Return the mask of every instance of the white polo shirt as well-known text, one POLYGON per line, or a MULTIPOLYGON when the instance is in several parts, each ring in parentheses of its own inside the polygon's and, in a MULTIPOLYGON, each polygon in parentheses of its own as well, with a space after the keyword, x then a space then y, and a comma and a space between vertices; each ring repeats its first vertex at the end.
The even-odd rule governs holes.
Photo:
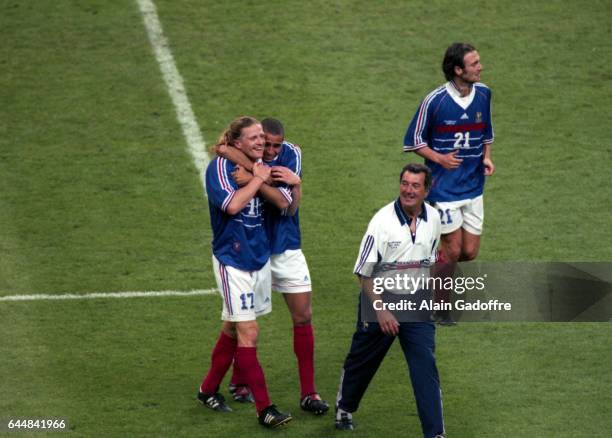
POLYGON ((435 263, 437 248, 440 241, 441 225, 438 211, 427 203, 423 204, 421 215, 417 216, 416 233, 412 234, 410 228, 411 218, 406 215, 401 206, 398 198, 382 208, 374 215, 362 240, 358 258, 355 265, 354 273, 365 277, 372 277, 378 269, 389 270, 405 267, 428 267, 435 263))

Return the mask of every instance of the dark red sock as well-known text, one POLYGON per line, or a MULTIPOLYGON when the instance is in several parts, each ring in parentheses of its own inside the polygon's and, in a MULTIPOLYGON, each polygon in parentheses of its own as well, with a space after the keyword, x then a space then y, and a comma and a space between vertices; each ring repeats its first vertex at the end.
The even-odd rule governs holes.
POLYGON ((297 358, 299 373, 302 398, 316 392, 314 381, 314 338, 313 329, 311 324, 294 326, 294 351, 297 358))
POLYGON ((245 385, 244 380, 240 374, 237 367, 235 365, 232 368, 232 375, 230 380, 230 384, 235 385, 245 385))
POLYGON ((239 374, 252 392, 258 414, 271 404, 263 371, 257 358, 256 347, 237 347, 234 362, 234 367, 238 369, 239 374))
POLYGON ((200 387, 200 391, 204 393, 211 394, 216 392, 218 387, 223 379, 232 362, 237 346, 237 340, 229 336, 222 331, 221 334, 212 352, 211 361, 211 366, 200 387))

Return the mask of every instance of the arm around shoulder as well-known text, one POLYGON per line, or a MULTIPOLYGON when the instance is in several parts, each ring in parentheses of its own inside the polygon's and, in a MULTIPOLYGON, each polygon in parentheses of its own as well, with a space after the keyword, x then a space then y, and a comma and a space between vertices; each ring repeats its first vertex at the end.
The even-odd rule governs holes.
POLYGON ((215 145, 215 153, 220 156, 232 162, 245 168, 251 172, 253 167, 253 162, 241 151, 235 147, 228 145, 223 143, 215 145))
POLYGON ((263 178, 255 176, 247 184, 236 191, 226 208, 226 213, 230 215, 238 214, 257 194, 257 193, 263 184, 263 178))

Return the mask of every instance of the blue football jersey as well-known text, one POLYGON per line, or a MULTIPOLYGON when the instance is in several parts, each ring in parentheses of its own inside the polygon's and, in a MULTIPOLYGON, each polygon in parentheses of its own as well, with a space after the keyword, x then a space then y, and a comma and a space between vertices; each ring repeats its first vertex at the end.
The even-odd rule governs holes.
MULTIPOLYGON (((301 236, 299 224, 299 208, 293 216, 285 216, 285 212, 266 202, 264 209, 265 224, 268 237, 270 241, 271 251, 272 254, 278 254, 282 253, 286 250, 293 250, 301 248, 301 236)), ((287 142, 284 142, 279 153, 275 159, 265 163, 271 166, 283 166, 288 168, 301 177, 301 151, 299 147, 287 142)))
POLYGON ((238 188, 231 175, 236 166, 231 162, 223 158, 217 157, 210 162, 206 171, 206 189, 209 206, 211 223, 213 234, 213 253, 220 263, 246 271, 255 271, 261 269, 269 259, 270 255, 269 242, 263 224, 263 216, 262 212, 263 200, 258 196, 254 197, 243 210, 233 216, 226 213, 227 208, 238 188))
POLYGON ((492 143, 494 138, 491 116, 491 90, 482 83, 475 83, 467 96, 461 97, 453 82, 448 82, 428 94, 419 106, 409 126, 404 139, 404 151, 413 151, 426 146, 441 154, 447 154, 458 150, 456 157, 463 160, 458 169, 448 170, 427 159, 426 164, 432 169, 433 182, 427 199, 432 202, 446 202, 475 198, 483 193, 485 180, 483 159, 484 155, 484 145, 492 143))

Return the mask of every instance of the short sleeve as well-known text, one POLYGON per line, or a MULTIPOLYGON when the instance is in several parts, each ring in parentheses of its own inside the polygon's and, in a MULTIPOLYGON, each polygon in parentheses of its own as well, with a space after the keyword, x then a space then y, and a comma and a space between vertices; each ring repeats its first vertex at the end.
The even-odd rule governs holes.
POLYGON ((429 132, 430 132, 429 126, 433 117, 433 105, 431 105, 431 97, 429 96, 422 101, 417 110, 410 123, 404 138, 404 145, 403 150, 406 152, 417 150, 430 144, 429 132))
POLYGON ((302 163, 301 150, 299 146, 288 143, 284 143, 283 147, 286 148, 282 156, 280 161, 279 159, 278 165, 286 167, 296 174, 301 177, 302 175, 302 163))
POLYGON ((490 89, 488 89, 488 106, 487 110, 488 114, 488 122, 485 129, 483 139, 483 144, 489 144, 493 143, 494 139, 494 135, 492 119, 492 93, 490 89))
POLYGON ((381 255, 379 246, 382 239, 380 234, 381 230, 377 223, 376 216, 370 222, 368 229, 362 239, 358 257, 355 264, 354 273, 366 277, 371 277, 375 266, 381 260, 381 255))
POLYGON ((227 207, 231 201, 237 189, 237 185, 230 176, 234 166, 228 160, 218 157, 209 164, 206 173, 206 191, 209 201, 216 207, 226 212, 227 207))
POLYGON ((432 228, 433 240, 431 251, 429 259, 432 264, 436 263, 438 254, 438 248, 440 247, 441 235, 441 222, 440 218, 436 209, 432 207, 432 208, 427 211, 428 216, 428 220, 432 220, 435 221, 432 228))

